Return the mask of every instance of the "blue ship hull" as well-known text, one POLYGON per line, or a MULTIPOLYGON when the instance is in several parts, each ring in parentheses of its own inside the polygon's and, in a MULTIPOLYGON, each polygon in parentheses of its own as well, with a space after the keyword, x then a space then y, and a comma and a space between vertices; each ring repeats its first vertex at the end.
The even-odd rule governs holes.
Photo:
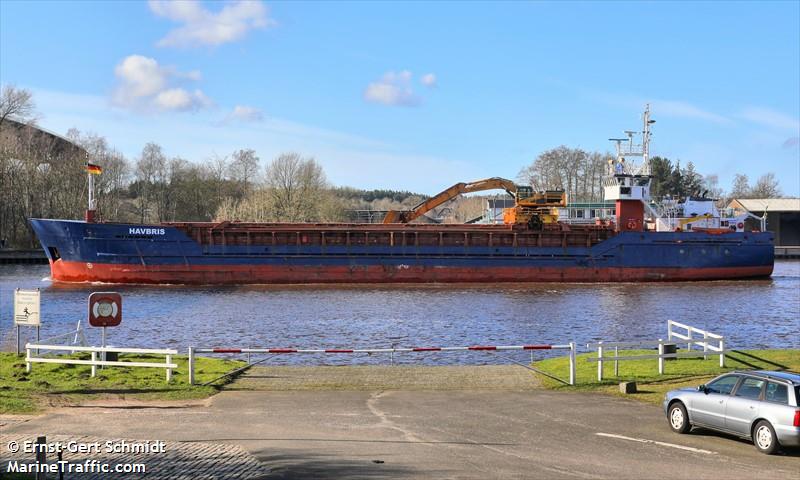
POLYGON ((561 281, 588 282, 697 280, 762 277, 771 275, 774 263, 773 235, 769 232, 749 232, 716 234, 701 232, 615 232, 600 229, 541 232, 520 231, 507 226, 326 225, 256 224, 176 224, 144 225, 34 219, 30 222, 49 259, 53 281, 72 282, 212 284, 496 282, 532 282, 561 281))

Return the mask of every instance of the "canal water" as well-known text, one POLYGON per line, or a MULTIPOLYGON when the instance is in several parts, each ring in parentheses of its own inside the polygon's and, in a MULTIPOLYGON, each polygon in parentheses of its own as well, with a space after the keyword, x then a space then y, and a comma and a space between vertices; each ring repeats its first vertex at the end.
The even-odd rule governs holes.
MULTIPOLYGON (((185 351, 189 346, 335 348, 405 346, 455 346, 481 344, 562 343, 624 340, 665 338, 668 318, 724 335, 730 348, 800 348, 800 261, 777 261, 772 278, 762 280, 635 284, 538 284, 463 286, 291 286, 250 286, 228 287, 63 285, 49 282, 47 265, 0 265, 0 336, 5 350, 13 349, 13 289, 18 288, 41 288, 42 338, 66 332, 86 315, 87 296, 94 291, 114 290, 123 294, 123 325, 108 330, 109 344, 120 346, 175 348, 185 351)), ((453 354, 408 354, 395 356, 395 362, 437 364, 472 363, 503 363, 502 359, 487 353, 474 352, 453 354)), ((313 358, 285 355, 272 363, 388 363, 386 356, 330 356, 313 358)), ((89 328, 89 341, 99 345, 100 330, 89 328)), ((516 360, 526 359, 526 353, 517 354, 516 360)))

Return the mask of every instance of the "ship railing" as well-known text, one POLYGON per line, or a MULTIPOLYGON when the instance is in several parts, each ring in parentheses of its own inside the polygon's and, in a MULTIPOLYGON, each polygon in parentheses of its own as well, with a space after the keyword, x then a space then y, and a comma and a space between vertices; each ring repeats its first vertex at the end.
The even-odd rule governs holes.
POLYGON ((172 370, 177 369, 178 365, 172 362, 173 356, 178 354, 177 350, 171 349, 155 349, 133 348, 105 347, 62 345, 58 345, 38 343, 27 343, 25 347, 26 351, 26 372, 31 373, 32 363, 47 363, 81 365, 91 365, 91 377, 96 377, 98 366, 123 367, 166 368, 166 381, 170 383, 172 376, 172 370), (145 355, 163 355, 165 358, 164 362, 105 360, 106 353, 145 355), (39 355, 39 351, 58 351, 87 352, 91 354, 91 359, 83 359, 68 357, 46 357, 39 355))
POLYGON ((233 370, 203 384, 204 387, 220 380, 242 372, 277 355, 288 354, 389 354, 394 365, 394 355, 400 353, 426 353, 467 351, 489 353, 495 354, 520 366, 558 381, 564 384, 575 385, 576 381, 576 345, 574 341, 567 344, 509 345, 502 346, 488 345, 481 345, 450 347, 394 347, 389 348, 349 349, 344 348, 326 349, 270 348, 211 348, 189 347, 189 385, 195 385, 195 362, 197 354, 247 354, 247 365, 233 370), (509 358, 498 352, 508 351, 525 350, 531 351, 531 363, 533 363, 533 350, 569 350, 569 379, 565 380, 548 373, 509 358), (253 362, 249 361, 252 354, 266 354, 266 358, 253 362))
POLYGON ((613 361, 615 378, 619 376, 619 361, 658 359, 658 374, 663 376, 665 359, 704 357, 718 355, 720 368, 725 366, 725 340, 723 336, 692 327, 676 322, 668 321, 670 339, 622 341, 611 342, 603 341, 592 343, 587 343, 587 348, 596 350, 598 356, 587 358, 588 362, 597 362, 597 381, 602 381, 604 377, 604 363, 613 361), (620 354, 620 348, 640 348, 657 346, 658 354, 620 354), (690 347, 684 352, 677 352, 675 339, 688 340, 691 344, 703 346, 703 351, 693 352, 690 347), (688 328, 693 332, 686 335, 674 331, 673 328, 688 328), (607 353, 612 347, 614 351, 613 356, 608 356, 607 353), (692 337, 693 333, 702 335, 703 340, 698 336, 692 337))

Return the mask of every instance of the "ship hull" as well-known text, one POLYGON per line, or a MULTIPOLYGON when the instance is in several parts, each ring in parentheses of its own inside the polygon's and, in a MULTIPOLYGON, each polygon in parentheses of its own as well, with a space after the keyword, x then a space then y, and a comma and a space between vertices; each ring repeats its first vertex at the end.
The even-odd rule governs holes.
POLYGON ((52 279, 63 282, 91 282, 157 284, 292 284, 315 283, 319 284, 342 283, 469 283, 520 282, 625 282, 680 281, 732 279, 770 276, 772 266, 685 268, 643 268, 629 267, 605 268, 557 267, 464 267, 388 265, 320 266, 281 266, 221 265, 197 266, 151 266, 57 261, 51 263, 52 279))
MULTIPOLYGON (((492 233, 498 240, 510 230, 477 228, 463 231, 466 240, 457 245, 449 245, 444 235, 454 235, 451 229, 436 230, 424 229, 423 234, 438 233, 438 244, 423 244, 413 227, 403 227, 403 241, 395 230, 385 244, 354 241, 366 227, 355 225, 347 227, 348 244, 335 245, 314 240, 317 231, 328 231, 328 243, 334 239, 331 226, 305 226, 304 234, 298 231, 292 244, 274 243, 266 246, 252 240, 250 231, 246 242, 234 243, 232 235, 219 241, 213 234, 204 241, 195 230, 167 225, 89 224, 82 222, 34 219, 31 223, 50 260, 52 280, 62 282, 92 282, 158 284, 193 284, 470 283, 529 282, 625 282, 709 280, 766 277, 773 272, 774 250, 771 232, 716 234, 685 232, 626 232, 598 239, 561 235, 559 245, 540 237, 526 245, 525 234, 516 234, 504 244, 479 244, 478 239, 492 233)), ((372 231, 371 236, 389 238, 388 229, 372 231)), ((284 225, 275 228, 282 232, 294 230, 284 225)))

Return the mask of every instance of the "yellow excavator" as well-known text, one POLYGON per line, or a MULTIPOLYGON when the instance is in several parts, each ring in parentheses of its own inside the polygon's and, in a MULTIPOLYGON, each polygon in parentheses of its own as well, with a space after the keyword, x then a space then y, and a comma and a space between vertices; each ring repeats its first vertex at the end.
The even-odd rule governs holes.
POLYGON ((515 206, 504 210, 504 224, 526 225, 532 228, 540 228, 544 224, 556 223, 558 219, 558 207, 566 207, 566 197, 564 191, 558 190, 549 190, 535 193, 531 187, 516 185, 513 181, 498 177, 494 177, 467 183, 462 182, 454 185, 421 203, 410 211, 389 210, 383 220, 383 224, 398 223, 408 223, 461 194, 494 189, 503 189, 515 199, 515 206))

